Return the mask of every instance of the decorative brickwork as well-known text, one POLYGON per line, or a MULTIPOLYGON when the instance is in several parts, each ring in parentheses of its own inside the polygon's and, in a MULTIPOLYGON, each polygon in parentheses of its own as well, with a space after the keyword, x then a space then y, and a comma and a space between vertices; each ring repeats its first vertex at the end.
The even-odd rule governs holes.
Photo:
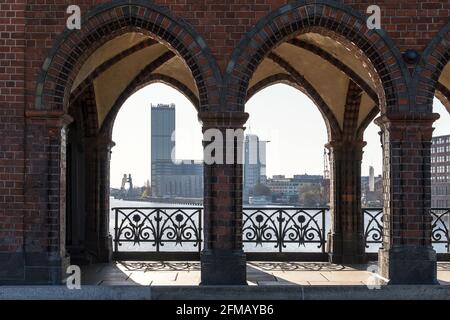
MULTIPOLYGON (((448 87, 438 82, 450 57, 450 3, 446 0, 378 0, 382 17, 382 30, 368 30, 366 23, 368 1, 358 0, 331 1, 244 0, 240 1, 158 0, 72 1, 80 6, 83 17, 81 30, 66 31, 67 3, 50 0, 10 1, 0 4, 0 283, 59 284, 67 263, 65 221, 67 212, 86 209, 86 237, 81 259, 106 261, 110 260, 110 240, 108 235, 109 157, 111 130, 120 105, 135 91, 146 84, 158 81, 169 84, 184 93, 197 108, 204 128, 242 128, 248 116, 244 111, 245 101, 262 88, 275 82, 286 82, 303 90, 317 104, 327 121, 333 172, 332 180, 335 228, 331 238, 331 259, 337 261, 363 261, 360 237, 361 218, 352 214, 359 209, 359 181, 363 131, 380 110, 380 123, 383 133, 385 209, 383 249, 379 252, 382 273, 394 283, 434 283, 436 279, 435 253, 430 246, 430 147, 433 121, 432 100, 435 95, 448 98, 448 87), (333 64, 353 81, 349 96, 344 128, 340 128, 336 119, 315 88, 296 70, 272 51, 282 43, 301 47, 333 64), (156 42, 166 45, 171 51, 152 63, 142 63, 143 70, 119 96, 101 128, 99 126, 93 77, 134 52, 156 42), (103 64, 72 94, 71 89, 78 72, 93 52, 109 41, 129 32, 143 33, 151 38, 118 54, 103 64), (373 90, 356 72, 325 50, 295 38, 304 33, 318 33, 340 43, 357 54, 376 83, 373 90), (167 75, 156 73, 157 63, 166 64, 176 54, 193 74, 198 98, 186 84, 167 75), (249 88, 250 81, 261 62, 268 57, 287 73, 274 75, 249 88), (378 104, 356 129, 356 111, 359 98, 351 93, 365 91, 378 104), (81 164, 83 175, 74 190, 86 190, 85 196, 66 195, 66 172, 76 173, 73 163, 81 164), (419 61, 406 62, 401 55, 408 50, 417 50, 419 61), (75 206, 71 201, 84 201, 83 205, 75 206), (72 159, 66 159, 67 145, 72 159)), ((236 284, 245 282, 245 256, 242 251, 242 165, 205 165, 205 250, 202 255, 202 284, 236 284)))
POLYGON ((383 276, 395 284, 401 284, 410 283, 413 278, 415 283, 429 283, 436 282, 436 254, 431 245, 431 216, 429 212, 431 207, 431 141, 433 129, 432 125, 439 115, 426 114, 419 116, 404 115, 388 118, 384 116, 376 120, 382 129, 384 166, 383 177, 384 196, 383 247, 379 253, 380 268, 383 276))
POLYGON ((247 35, 233 53, 227 68, 227 72, 224 79, 229 94, 235 98, 235 104, 229 107, 237 109, 242 108, 249 82, 256 68, 265 56, 278 45, 306 32, 315 32, 341 38, 354 43, 372 63, 379 77, 380 81, 376 84, 379 106, 383 112, 393 112, 400 109, 409 108, 407 99, 402 98, 407 96, 405 81, 407 74, 406 66, 401 57, 397 48, 393 45, 392 41, 386 34, 372 30, 368 30, 365 19, 358 13, 343 5, 330 1, 318 1, 314 4, 308 4, 302 0, 282 7, 259 22, 247 35))
POLYGON ((75 77, 83 63, 94 50, 98 48, 108 40, 126 32, 135 31, 146 33, 171 47, 176 52, 180 55, 189 67, 195 78, 200 94, 201 103, 204 108, 214 105, 214 99, 208 96, 208 91, 212 89, 207 87, 206 83, 217 83, 220 79, 220 74, 211 56, 204 40, 187 24, 171 16, 169 11, 147 2, 137 1, 134 5, 128 1, 116 1, 98 7, 86 17, 81 30, 67 31, 59 37, 52 49, 51 53, 44 63, 37 85, 35 108, 39 109, 60 110, 68 106, 71 87, 75 77))
MULTIPOLYGON (((243 165, 234 160, 234 164, 220 164, 204 165, 204 249, 202 253, 202 284, 246 284, 246 266, 242 240, 242 199, 243 165)), ((200 112, 199 118, 203 125, 203 130, 218 129, 222 132, 223 137, 227 136, 226 129, 238 130, 242 128, 248 118, 248 114, 235 112, 222 112, 218 113, 208 112, 200 112)), ((233 153, 236 160, 238 152, 242 152, 243 141, 233 138, 233 153)), ((224 155, 231 150, 226 150, 226 142, 222 151, 224 155)))
MULTIPOLYGON (((415 102, 418 107, 422 105, 429 108, 431 108, 436 89, 440 85, 438 81, 443 70, 450 60, 450 22, 436 35, 435 35, 423 53, 422 58, 415 71, 416 76, 415 80, 415 84, 417 87, 417 93, 415 102)), ((441 87, 441 93, 443 91, 441 87)))

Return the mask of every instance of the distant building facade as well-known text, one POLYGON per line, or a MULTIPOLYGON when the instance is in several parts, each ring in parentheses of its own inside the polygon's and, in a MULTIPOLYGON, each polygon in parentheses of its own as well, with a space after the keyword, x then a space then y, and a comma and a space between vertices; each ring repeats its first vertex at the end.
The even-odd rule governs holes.
POLYGON ((200 161, 186 160, 174 160, 176 143, 174 134, 175 130, 175 113, 176 108, 174 104, 168 105, 160 104, 151 106, 151 174, 152 196, 160 198, 174 198, 178 197, 193 198, 203 198, 203 163, 200 161))
POLYGON ((203 165, 201 161, 185 160, 180 164, 164 161, 158 161, 152 164, 152 195, 155 197, 174 197, 201 198, 203 195, 203 165))
POLYGON ((244 154, 243 161, 244 159, 243 178, 243 193, 244 201, 247 202, 252 191, 255 186, 259 184, 264 182, 266 178, 266 149, 267 141, 261 141, 257 135, 251 134, 245 135, 244 150, 243 149, 244 154))
POLYGON ((175 131, 175 104, 168 105, 166 104, 159 104, 157 105, 151 105, 151 159, 152 163, 159 161, 168 161, 172 162, 172 152, 175 152, 175 139, 171 137, 175 131))
POLYGON ((433 137, 432 141, 431 156, 431 177, 432 199, 432 207, 446 208, 450 207, 450 134, 445 136, 441 136, 433 137))
POLYGON ((317 187, 324 188, 324 180, 323 176, 319 175, 306 175, 295 175, 291 178, 287 178, 286 176, 282 175, 274 175, 273 177, 266 180, 265 185, 270 189, 272 193, 274 198, 282 198, 293 200, 298 198, 300 189, 303 185, 307 184, 312 185, 316 185, 317 187))

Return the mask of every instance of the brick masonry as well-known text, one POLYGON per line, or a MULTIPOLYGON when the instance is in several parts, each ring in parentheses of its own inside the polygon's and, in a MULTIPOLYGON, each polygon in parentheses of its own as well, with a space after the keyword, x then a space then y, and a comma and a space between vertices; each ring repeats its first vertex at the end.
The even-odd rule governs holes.
MULTIPOLYGON (((385 206, 385 252, 380 263, 386 275, 404 283, 433 281, 433 254, 430 250, 429 218, 424 212, 430 207, 429 164, 429 145, 433 120, 432 103, 439 76, 449 59, 450 25, 450 3, 446 0, 377 0, 382 10, 382 31, 368 30, 365 24, 367 1, 357 0, 333 1, 295 1, 261 0, 224 1, 172 0, 93 1, 7 0, 0 4, 0 266, 0 282, 57 283, 66 260, 64 238, 66 142, 64 132, 70 120, 65 114, 71 105, 70 87, 81 65, 96 48, 126 30, 140 30, 151 34, 174 49, 184 60, 193 73, 199 92, 198 109, 203 112, 202 121, 239 128, 243 125, 244 105, 248 98, 248 83, 258 64, 277 45, 305 32, 313 30, 355 43, 371 62, 378 76, 376 94, 383 117, 379 122, 383 130, 385 206), (65 31, 66 9, 69 4, 79 4, 83 14, 83 29, 79 32, 65 31), (421 56, 417 63, 409 64, 402 59, 402 53, 409 49, 417 50, 421 56), (417 268, 410 272, 404 265, 414 263, 417 268), (417 273, 423 271, 427 276, 417 278, 417 273)), ((242 265, 243 257, 240 251, 241 185, 242 168, 238 166, 220 166, 205 169, 205 200, 212 228, 206 230, 210 256, 205 258, 205 264, 220 266, 220 261, 227 261, 229 266, 242 265), (218 185, 221 189, 221 199, 213 191, 218 185)), ((103 133, 106 138, 88 140, 96 154, 91 165, 99 188, 88 202, 93 211, 106 207, 108 176, 108 147, 103 148, 111 125, 103 133)), ((104 224, 98 216, 93 216, 96 248, 104 249, 104 224)), ((230 282, 242 282, 242 268, 235 267, 236 277, 230 276, 230 282)), ((142 73, 133 85, 138 86, 153 79, 142 73)), ((95 119, 89 118, 85 122, 95 132, 95 119)), ((337 124, 328 123, 330 131, 338 132, 337 124)), ((293 77, 273 81, 299 81, 293 77)), ((125 95, 132 93, 136 88, 130 87, 125 95)), ((180 84, 170 83, 186 92, 180 84)), ((306 90, 314 99, 314 92, 306 90)))

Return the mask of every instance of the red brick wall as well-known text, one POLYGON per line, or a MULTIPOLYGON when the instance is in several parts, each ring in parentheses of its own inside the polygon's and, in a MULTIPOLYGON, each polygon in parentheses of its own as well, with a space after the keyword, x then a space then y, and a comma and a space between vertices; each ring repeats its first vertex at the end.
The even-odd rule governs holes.
POLYGON ((24 39, 25 23, 25 6, 24 1, 8 1, 0 4, 0 251, 16 251, 21 249, 23 236, 23 219, 22 215, 24 192, 23 188, 24 182, 24 109, 25 93, 24 60, 25 43, 24 39))
MULTIPOLYGON (((173 15, 183 18, 192 25, 195 29, 206 41, 222 70, 226 67, 229 58, 233 50, 242 38, 258 20, 289 1, 277 0, 236 0, 232 1, 212 0, 203 1, 193 0, 156 0, 155 3, 169 8, 173 15)), ((409 49, 423 50, 432 38, 448 21, 450 14, 450 2, 446 0, 423 1, 419 0, 379 0, 375 2, 380 6, 382 11, 382 26, 402 51, 409 49)), ((83 13, 87 13, 94 5, 109 1, 71 1, 35 0, 26 2, 26 63, 27 91, 29 95, 28 104, 29 108, 33 104, 34 80, 54 40, 65 27, 66 11, 68 4, 79 4, 83 13)), ((363 1, 347 0, 342 1, 364 14, 367 8, 374 1, 363 1)), ((15 10, 23 10, 24 5, 13 5, 15 10)), ((20 21, 23 29, 24 21, 20 21)))
MULTIPOLYGON (((225 1, 211 0, 207 1, 189 0, 155 0, 156 4, 166 7, 175 15, 188 21, 205 40, 211 49, 222 71, 226 66, 231 53, 245 34, 260 19, 272 11, 289 2, 278 0, 243 0, 225 1)), ((109 1, 74 1, 70 0, 62 1, 8 1, 14 4, 3 4, 2 14, 9 17, 4 22, 11 24, 11 14, 26 16, 26 31, 25 35, 26 55, 27 105, 31 108, 34 102, 35 79, 49 50, 52 46, 54 40, 64 28, 67 15, 65 11, 69 4, 79 4, 84 14, 97 5, 109 1), (26 9, 25 15, 14 11, 26 9)), ((401 51, 411 48, 422 51, 430 40, 448 21, 450 14, 450 2, 446 0, 379 0, 375 2, 382 8, 382 27, 396 43, 401 51)), ((345 0, 343 2, 365 15, 366 7, 374 1, 345 0)), ((23 32, 24 20, 14 19, 15 23, 20 24, 23 32)))
MULTIPOLYGON (((289 2, 290 1, 270 0, 198 1, 194 0, 178 1, 164 1, 158 0, 154 2, 168 6, 175 15, 185 18, 205 38, 222 68, 226 66, 227 59, 242 37, 258 20, 272 11, 289 2)), ((354 0, 339 1, 348 4, 365 15, 368 6, 374 4, 379 5, 382 11, 382 26, 397 43, 401 50, 410 48, 422 50, 433 36, 447 23, 450 15, 450 2, 445 0, 401 0, 397 1, 389 0, 368 1, 354 0)))
MULTIPOLYGON (((58 149, 55 141, 35 140, 34 131, 43 132, 48 129, 32 124, 25 126, 25 110, 34 108, 37 79, 45 60, 58 37, 65 28, 67 15, 66 10, 69 5, 76 4, 81 6, 84 16, 97 4, 105 3, 110 1, 76 0, 8 0, 0 2, 0 252, 20 252, 23 247, 24 221, 29 222, 26 228, 33 228, 33 219, 47 219, 41 212, 46 212, 59 220, 57 193, 63 192, 64 176, 59 177, 59 158, 64 156, 64 148, 58 149), (53 185, 48 188, 39 181, 53 174, 58 176, 47 182, 53 185), (39 177, 39 162, 47 162, 42 164, 44 178, 39 177), (50 151, 39 151, 39 147, 48 147, 50 151)), ((263 17, 288 2, 273 0, 204 0, 156 0, 155 3, 168 8, 172 15, 186 20, 205 40, 223 73, 233 52, 248 31, 263 17)), ((382 27, 394 41, 401 52, 407 49, 424 50, 432 38, 448 23, 450 14, 450 1, 446 0, 379 0, 375 1, 345 0, 344 2, 364 15, 368 5, 375 3, 382 8, 382 27)), ((39 243, 39 236, 35 236, 38 243, 26 243, 27 248, 56 253, 61 234, 57 236, 60 221, 51 221, 47 230, 26 230, 29 235, 48 232, 39 243)), ((433 88, 428 88, 428 92, 434 92, 433 88)))

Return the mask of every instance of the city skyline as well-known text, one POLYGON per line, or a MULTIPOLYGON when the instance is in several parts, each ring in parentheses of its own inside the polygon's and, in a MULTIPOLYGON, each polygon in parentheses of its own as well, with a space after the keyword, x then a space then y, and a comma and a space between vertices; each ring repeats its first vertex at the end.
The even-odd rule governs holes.
MULTIPOLYGON (((246 111, 251 115, 246 125, 246 134, 256 134, 262 140, 270 141, 267 147, 267 176, 282 175, 289 177, 299 174, 323 175, 323 151, 328 139, 324 121, 319 111, 312 101, 297 89, 284 85, 275 85, 263 90, 247 102, 246 111), (309 156, 305 157, 301 150, 308 150, 309 156), (307 136, 309 139, 297 139, 296 136, 307 136), (290 157, 282 157, 285 153, 293 155, 290 157), (285 117, 286 113, 290 113, 293 117, 285 117), (281 106, 279 97, 283 97, 281 106), (270 123, 275 123, 272 128, 270 123)), ((118 115, 114 126, 113 140, 117 145, 112 149, 111 168, 111 187, 119 187, 124 173, 132 175, 136 185, 143 185, 150 179, 151 147, 150 135, 151 127, 150 105, 160 103, 177 105, 175 138, 177 142, 176 159, 202 159, 202 139, 201 126, 197 119, 197 112, 189 100, 176 90, 164 84, 152 84, 138 91, 125 102, 118 115), (125 163, 128 168, 124 168, 125 163)), ((378 127, 372 122, 365 131, 364 140, 368 143, 364 150, 362 166, 362 176, 368 175, 370 166, 374 167, 376 176, 382 174, 381 146, 378 127)), ((434 109, 442 116, 435 124, 435 136, 449 134, 450 117, 442 104, 435 98, 434 109)))

